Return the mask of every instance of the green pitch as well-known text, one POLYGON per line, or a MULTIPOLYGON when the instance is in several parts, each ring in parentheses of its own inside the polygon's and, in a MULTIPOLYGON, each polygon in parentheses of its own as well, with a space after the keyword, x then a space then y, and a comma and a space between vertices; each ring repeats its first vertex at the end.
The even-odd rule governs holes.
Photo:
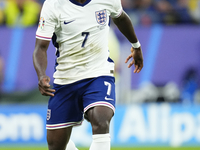
MULTIPOLYGON (((138 148, 134 147, 130 148, 120 147, 121 148, 117 147, 119 148, 111 148, 111 150, 200 150, 200 147, 182 147, 178 148, 162 147, 142 147, 138 148)), ((49 150, 45 147, 31 147, 33 148, 29 147, 9 147, 11 148, 7 147, 0 147, 0 150, 49 150)), ((79 150, 89 150, 89 148, 79 148, 79 150)))

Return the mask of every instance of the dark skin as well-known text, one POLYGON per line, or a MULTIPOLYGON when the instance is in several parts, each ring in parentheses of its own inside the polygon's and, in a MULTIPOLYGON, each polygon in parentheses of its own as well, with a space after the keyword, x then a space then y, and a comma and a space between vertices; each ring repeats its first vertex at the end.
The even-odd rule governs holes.
POLYGON ((85 0, 75 0, 78 2, 82 4, 87 1, 85 0))
MULTIPOLYGON (((50 79, 46 74, 45 72, 47 67, 47 50, 49 45, 49 41, 42 40, 40 39, 36 39, 35 49, 33 55, 33 61, 38 77, 38 81, 39 91, 40 91, 42 95, 49 96, 54 96, 53 92, 55 92, 55 90, 50 88, 50 79)), ((101 106, 97 106, 88 110, 85 114, 87 116, 87 120, 89 120, 91 124, 93 134, 104 134, 109 133, 109 129, 110 121, 113 115, 114 115, 113 110, 107 107, 101 106)), ((67 144, 71 135, 72 127, 67 127, 69 128, 65 128, 53 130, 47 130, 47 139, 49 150, 65 150, 67 144)), ((129 18, 125 12, 122 12, 121 16, 117 18, 113 18, 113 21, 126 38, 132 43, 136 43, 138 40, 135 34, 133 27, 129 18)), ((128 68, 129 68, 134 65, 135 66, 134 73, 138 73, 142 70, 143 66, 143 57, 141 47, 137 48, 138 49, 131 48, 131 53, 127 58, 125 61, 126 64, 132 58, 134 59, 129 63, 128 68)), ((80 3, 84 3, 86 1, 84 0, 75 0, 80 3)))

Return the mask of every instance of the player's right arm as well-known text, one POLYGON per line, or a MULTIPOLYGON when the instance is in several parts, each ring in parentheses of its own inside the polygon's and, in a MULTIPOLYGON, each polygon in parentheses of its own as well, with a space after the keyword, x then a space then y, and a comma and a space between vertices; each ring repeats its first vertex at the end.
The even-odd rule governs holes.
POLYGON ((49 85, 50 79, 46 74, 47 62, 47 51, 50 41, 38 39, 36 39, 35 48, 33 54, 33 62, 35 69, 37 73, 38 79, 38 85, 39 91, 40 91, 42 95, 49 96, 54 96, 53 92, 55 92, 55 90, 50 88, 50 83, 49 85))
POLYGON ((52 37, 55 30, 55 26, 57 25, 57 17, 55 16, 53 4, 52 5, 49 1, 45 1, 42 8, 40 16, 40 20, 38 28, 36 34, 36 39, 35 48, 33 54, 33 62, 35 69, 37 73, 38 79, 38 83, 39 91, 40 91, 42 95, 49 96, 54 96, 53 92, 55 92, 55 90, 50 88, 50 83, 49 85, 50 79, 46 74, 47 62, 47 50, 52 37))

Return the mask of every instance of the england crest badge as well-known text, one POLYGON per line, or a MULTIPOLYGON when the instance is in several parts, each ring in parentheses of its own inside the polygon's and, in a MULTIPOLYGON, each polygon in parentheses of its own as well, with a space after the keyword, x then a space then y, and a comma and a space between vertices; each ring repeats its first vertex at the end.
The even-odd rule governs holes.
POLYGON ((51 109, 48 109, 47 112, 47 120, 50 120, 51 116, 51 109))
POLYGON ((104 25, 107 21, 107 14, 106 10, 99 10, 101 11, 97 11, 95 12, 97 23, 99 23, 100 25, 104 25))

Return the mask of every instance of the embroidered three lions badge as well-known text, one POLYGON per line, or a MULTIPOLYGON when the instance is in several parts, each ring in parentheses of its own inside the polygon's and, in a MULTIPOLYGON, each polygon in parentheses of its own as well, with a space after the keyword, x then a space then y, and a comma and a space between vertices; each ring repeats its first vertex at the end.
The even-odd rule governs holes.
POLYGON ((106 10, 99 10, 101 11, 97 11, 95 12, 97 23, 100 23, 98 24, 102 25, 106 24, 107 20, 107 15, 106 10))

